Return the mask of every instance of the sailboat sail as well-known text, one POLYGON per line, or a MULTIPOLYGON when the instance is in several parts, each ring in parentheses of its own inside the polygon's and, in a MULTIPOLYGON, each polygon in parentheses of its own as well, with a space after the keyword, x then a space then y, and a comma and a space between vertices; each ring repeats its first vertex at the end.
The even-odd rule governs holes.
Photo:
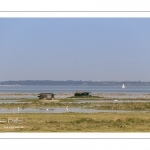
POLYGON ((122 88, 125 88, 125 85, 123 83, 122 88))

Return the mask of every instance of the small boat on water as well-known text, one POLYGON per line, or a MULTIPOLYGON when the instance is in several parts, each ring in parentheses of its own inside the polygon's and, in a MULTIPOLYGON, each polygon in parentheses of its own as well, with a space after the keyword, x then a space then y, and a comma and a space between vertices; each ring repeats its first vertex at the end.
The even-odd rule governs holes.
POLYGON ((124 84, 123 83, 122 88, 126 88, 124 84))

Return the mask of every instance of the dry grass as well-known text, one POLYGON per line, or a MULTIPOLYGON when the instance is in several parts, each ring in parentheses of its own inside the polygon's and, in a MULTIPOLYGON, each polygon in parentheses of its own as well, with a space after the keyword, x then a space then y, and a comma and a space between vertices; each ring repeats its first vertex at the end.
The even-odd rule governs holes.
POLYGON ((63 113, 61 114, 0 114, 0 118, 5 120, 9 118, 14 119, 14 121, 17 117, 18 119, 22 119, 23 121, 19 123, 14 122, 8 123, 9 122, 1 123, 0 124, 0 131, 3 132, 150 132, 150 113, 95 113, 91 114, 77 113, 63 113))

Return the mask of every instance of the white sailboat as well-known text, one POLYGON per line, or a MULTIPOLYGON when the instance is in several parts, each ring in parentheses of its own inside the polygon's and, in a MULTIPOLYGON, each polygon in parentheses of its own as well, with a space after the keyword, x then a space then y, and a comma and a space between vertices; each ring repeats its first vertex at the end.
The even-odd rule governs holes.
POLYGON ((126 88, 124 84, 123 83, 122 88, 126 88))

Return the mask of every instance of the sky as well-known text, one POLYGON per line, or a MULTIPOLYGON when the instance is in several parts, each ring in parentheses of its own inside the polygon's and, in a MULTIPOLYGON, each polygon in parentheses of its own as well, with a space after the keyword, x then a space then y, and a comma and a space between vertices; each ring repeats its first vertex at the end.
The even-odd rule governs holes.
POLYGON ((72 80, 95 81, 150 81, 150 18, 0 18, 0 81, 13 80, 72 80))

